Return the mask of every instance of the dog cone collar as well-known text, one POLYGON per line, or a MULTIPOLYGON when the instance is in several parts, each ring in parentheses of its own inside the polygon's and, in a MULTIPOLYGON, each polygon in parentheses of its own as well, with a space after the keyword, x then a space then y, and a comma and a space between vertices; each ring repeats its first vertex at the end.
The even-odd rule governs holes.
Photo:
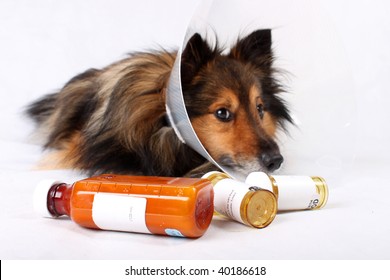
POLYGON ((187 112, 182 91, 180 70, 181 64, 181 56, 183 47, 185 46, 188 40, 195 32, 187 32, 187 35, 183 45, 179 50, 171 73, 167 90, 166 103, 166 109, 169 121, 180 141, 188 145, 197 152, 223 171, 232 177, 238 180, 245 180, 245 174, 238 173, 230 168, 220 164, 213 159, 204 147, 194 130, 187 112))

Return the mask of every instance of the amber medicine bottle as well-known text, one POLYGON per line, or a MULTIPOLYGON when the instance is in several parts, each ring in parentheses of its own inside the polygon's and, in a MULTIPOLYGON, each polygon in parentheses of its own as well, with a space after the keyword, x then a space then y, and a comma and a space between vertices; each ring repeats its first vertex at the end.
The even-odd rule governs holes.
POLYGON ((252 187, 244 183, 232 179, 227 175, 221 172, 208 172, 202 178, 208 179, 214 186, 214 206, 215 212, 247 225, 258 228, 263 228, 269 225, 274 220, 277 210, 277 200, 274 194, 270 191, 261 189, 256 187, 252 187))
POLYGON ((37 186, 34 196, 34 209, 45 217, 58 217, 66 214, 75 222, 84 227, 108 230, 147 233, 195 238, 203 235, 209 226, 214 212, 213 201, 213 186, 208 180, 191 178, 179 178, 157 177, 114 175, 106 174, 78 181, 72 184, 51 181, 42 182, 37 186))
POLYGON ((245 182, 250 185, 259 187, 273 191, 278 200, 278 210, 282 211, 312 209, 320 209, 326 205, 328 197, 328 188, 326 182, 323 178, 315 176, 294 176, 268 175, 263 172, 253 172, 248 175, 245 182))

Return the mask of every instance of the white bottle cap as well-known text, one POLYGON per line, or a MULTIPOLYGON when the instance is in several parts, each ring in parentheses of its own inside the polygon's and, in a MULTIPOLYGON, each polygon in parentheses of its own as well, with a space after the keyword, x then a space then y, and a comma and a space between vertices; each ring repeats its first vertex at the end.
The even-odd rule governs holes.
POLYGON ((47 207, 47 201, 48 193, 51 187, 56 184, 61 183, 56 180, 50 179, 46 179, 48 180, 43 180, 38 183, 35 189, 33 197, 33 205, 34 211, 38 214, 43 217, 53 218, 54 216, 49 211, 47 207))

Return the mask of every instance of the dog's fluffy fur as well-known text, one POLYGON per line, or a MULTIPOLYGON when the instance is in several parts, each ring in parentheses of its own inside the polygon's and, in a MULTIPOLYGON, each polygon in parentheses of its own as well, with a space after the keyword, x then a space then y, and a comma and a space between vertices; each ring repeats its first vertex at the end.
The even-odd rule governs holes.
MULTIPOLYGON (((104 172, 170 176, 194 175, 214 168, 207 161, 185 144, 181 143, 166 119, 165 96, 167 85, 177 52, 162 51, 136 53, 103 69, 91 69, 71 79, 59 92, 48 95, 30 105, 27 112, 40 126, 39 131, 46 136, 45 148, 49 148, 52 152, 47 161, 54 167, 78 168, 91 174, 104 172)), ((291 120, 288 110, 280 97, 281 87, 274 77, 271 30, 258 30, 237 41, 228 54, 222 54, 222 50, 217 46, 212 47, 199 34, 195 34, 189 41, 183 52, 181 73, 184 98, 189 116, 196 132, 205 147, 214 159, 237 170, 246 172, 258 170, 273 171, 279 167, 283 159, 274 138, 276 129, 291 120)))

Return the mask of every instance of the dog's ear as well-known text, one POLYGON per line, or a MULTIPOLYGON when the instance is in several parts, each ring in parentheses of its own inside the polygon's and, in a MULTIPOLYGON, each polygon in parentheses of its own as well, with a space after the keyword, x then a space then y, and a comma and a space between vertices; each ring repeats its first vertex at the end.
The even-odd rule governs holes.
POLYGON ((216 48, 212 49, 206 41, 202 39, 200 34, 196 33, 191 37, 186 46, 182 54, 181 61, 181 80, 183 85, 190 83, 191 81, 201 68, 203 66, 215 57, 216 53, 216 48))
POLYGON ((272 54, 272 44, 271 29, 263 29, 261 30, 257 30, 247 36, 243 38, 238 40, 236 44, 231 50, 229 56, 233 58, 241 60, 245 62, 251 63, 257 66, 262 67, 270 67, 272 64, 273 55, 272 54))

